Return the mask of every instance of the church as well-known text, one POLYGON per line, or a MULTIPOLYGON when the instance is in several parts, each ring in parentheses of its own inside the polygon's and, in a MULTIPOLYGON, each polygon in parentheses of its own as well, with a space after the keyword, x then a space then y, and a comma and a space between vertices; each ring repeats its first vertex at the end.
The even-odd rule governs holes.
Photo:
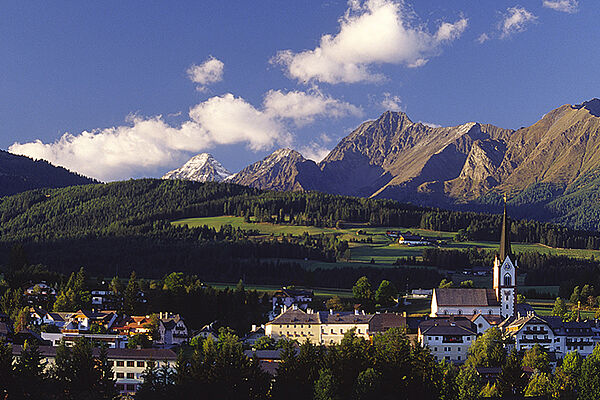
POLYGON ((517 263, 516 258, 512 253, 509 235, 510 227, 507 215, 505 201, 499 253, 495 258, 493 268, 493 288, 442 288, 434 289, 431 304, 431 317, 440 317, 454 315, 463 315, 467 317, 474 317, 478 315, 499 317, 503 319, 516 315, 516 273, 517 263))

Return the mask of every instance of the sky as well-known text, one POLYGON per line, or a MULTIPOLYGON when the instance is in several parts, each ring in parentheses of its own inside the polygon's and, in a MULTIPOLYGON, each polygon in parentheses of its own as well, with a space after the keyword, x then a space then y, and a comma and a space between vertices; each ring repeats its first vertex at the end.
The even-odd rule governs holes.
POLYGON ((343 138, 364 121, 375 119, 387 110, 406 112, 412 121, 449 127, 473 121, 516 129, 533 124, 547 112, 564 104, 578 104, 600 95, 600 52, 596 51, 600 38, 600 8, 595 0, 454 0, 246 1, 105 1, 99 2, 2 2, 0 15, 0 149, 48 161, 104 181, 160 176, 201 152, 209 152, 233 173, 283 147, 291 147, 317 162, 343 138))

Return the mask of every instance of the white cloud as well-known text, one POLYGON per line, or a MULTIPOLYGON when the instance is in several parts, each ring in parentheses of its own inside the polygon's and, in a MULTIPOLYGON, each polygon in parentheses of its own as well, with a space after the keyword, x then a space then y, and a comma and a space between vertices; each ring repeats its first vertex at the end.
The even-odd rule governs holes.
POLYGON ((543 0, 543 6, 558 11, 568 13, 577 13, 579 4, 577 0, 543 0))
POLYGON ((188 76, 191 81, 200 85, 196 88, 200 91, 204 91, 208 85, 221 81, 223 78, 224 63, 221 61, 211 56, 203 63, 199 65, 192 65, 187 71, 188 76))
MULTIPOLYGON (((82 132, 76 135, 67 133, 53 143, 44 143, 38 140, 30 143, 15 143, 8 148, 10 152, 29 156, 36 159, 44 159, 91 177, 106 181, 122 179, 156 173, 162 168, 177 166, 187 159, 192 152, 199 152, 218 145, 245 144, 252 150, 269 149, 275 145, 288 146, 294 141, 286 125, 292 121, 299 125, 311 122, 317 117, 340 117, 348 115, 362 115, 362 110, 348 103, 342 102, 317 92, 312 93, 271 91, 265 97, 263 108, 259 110, 243 99, 230 94, 213 97, 191 108, 185 121, 179 125, 172 125, 159 116, 148 118, 137 116, 128 116, 127 123, 121 126, 82 132)), ((311 156, 323 152, 313 146, 311 156)))
POLYGON ((384 93, 384 98, 380 103, 384 110, 395 111, 395 112, 402 111, 403 111, 403 108, 401 104, 401 100, 399 96, 395 95, 393 96, 389 93, 384 93))
POLYGON ((291 144, 291 136, 282 123, 263 111, 258 110, 241 98, 237 98, 230 94, 213 97, 189 110, 189 119, 179 126, 172 126, 165 122, 162 117, 144 118, 137 116, 129 117, 126 125, 83 132, 76 135, 67 133, 53 143, 44 143, 39 140, 25 144, 16 143, 9 147, 10 152, 29 156, 36 159, 44 159, 86 175, 103 180, 117 180, 142 175, 160 168, 171 167, 180 163, 188 157, 190 152, 198 152, 216 145, 240 143, 246 143, 252 150, 267 149, 275 144, 286 145, 291 144))
POLYGON ((440 128, 441 126, 441 125, 433 123, 421 121, 418 122, 426 126, 433 128, 440 128))
POLYGON ((340 20, 339 32, 335 35, 326 34, 321 37, 319 46, 314 49, 296 53, 290 50, 280 51, 271 61, 285 67, 289 76, 302 82, 317 81, 331 83, 346 83, 382 81, 384 76, 371 70, 371 66, 384 63, 416 67, 424 65, 428 58, 439 53, 441 45, 460 37, 469 22, 464 17, 454 23, 443 22, 435 33, 430 33, 422 27, 411 24, 411 14, 404 9, 403 4, 392 0, 367 0, 363 2, 352 0, 346 13, 340 20))
POLYGON ((477 42, 480 44, 482 44, 490 39, 489 35, 485 33, 483 33, 478 37, 477 42))
POLYGON ((300 148, 299 151, 305 158, 312 160, 318 163, 321 161, 329 154, 330 151, 331 150, 315 142, 311 142, 311 143, 307 145, 300 148))
POLYGON ((266 95, 264 101, 264 106, 265 112, 279 118, 292 119, 298 127, 313 122, 315 118, 325 116, 337 118, 349 115, 358 116, 364 115, 361 109, 349 103, 340 101, 331 97, 325 95, 315 90, 311 93, 299 91, 292 91, 285 93, 279 90, 271 90, 266 95))
POLYGON ((507 9, 507 14, 504 15, 504 17, 499 26, 501 33, 500 38, 506 38, 510 36, 515 33, 521 32, 525 30, 528 23, 534 22, 537 18, 536 16, 524 8, 520 7, 512 7, 507 9))

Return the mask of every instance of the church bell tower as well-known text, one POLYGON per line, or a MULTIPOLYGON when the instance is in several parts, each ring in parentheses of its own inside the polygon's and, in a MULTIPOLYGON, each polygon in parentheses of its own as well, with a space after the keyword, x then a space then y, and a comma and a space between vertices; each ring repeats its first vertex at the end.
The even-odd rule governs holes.
POLYGON ((517 263, 516 258, 512 253, 509 235, 510 231, 510 223, 507 215, 506 202, 506 195, 504 201, 504 211, 503 215, 499 254, 495 257, 493 269, 493 287, 497 299, 501 306, 500 315, 505 318, 516 314, 516 271, 517 263))

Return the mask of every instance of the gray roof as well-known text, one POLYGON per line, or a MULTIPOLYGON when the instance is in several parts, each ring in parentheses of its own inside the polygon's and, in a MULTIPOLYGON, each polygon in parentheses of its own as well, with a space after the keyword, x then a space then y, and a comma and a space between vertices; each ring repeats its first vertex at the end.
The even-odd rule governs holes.
POLYGON ((373 333, 380 332, 384 332, 391 328, 406 328, 407 324, 407 318, 401 314, 395 313, 376 313, 372 318, 370 322, 370 332, 373 333))
POLYGON ((273 320, 266 324, 318 324, 321 322, 320 317, 320 313, 313 313, 309 314, 300 309, 290 308, 283 313, 278 316, 273 320))
MULTIPOLYGON (((107 355, 108 359, 151 360, 161 361, 168 360, 177 360, 177 354, 173 351, 169 349, 157 349, 153 348, 145 349, 133 349, 107 348, 107 355)), ((42 357, 56 357, 57 347, 51 346, 39 346, 39 351, 42 357)), ((18 356, 21 354, 22 346, 18 345, 13 345, 13 355, 18 356)), ((93 353, 96 358, 100 354, 98 348, 94 348, 93 353)))
POLYGON ((496 295, 493 289, 465 288, 436 288, 434 292, 438 306, 467 306, 480 307, 499 306, 500 304, 496 298, 496 295))
POLYGON ((476 329, 473 323, 467 320, 452 320, 444 318, 435 318, 423 322, 419 325, 419 329, 423 335, 440 335, 465 336, 476 335, 476 329))
POLYGON ((319 317, 322 323, 331 324, 339 323, 342 324, 349 324, 368 323, 373 318, 373 314, 363 314, 352 312, 319 312, 319 317))

